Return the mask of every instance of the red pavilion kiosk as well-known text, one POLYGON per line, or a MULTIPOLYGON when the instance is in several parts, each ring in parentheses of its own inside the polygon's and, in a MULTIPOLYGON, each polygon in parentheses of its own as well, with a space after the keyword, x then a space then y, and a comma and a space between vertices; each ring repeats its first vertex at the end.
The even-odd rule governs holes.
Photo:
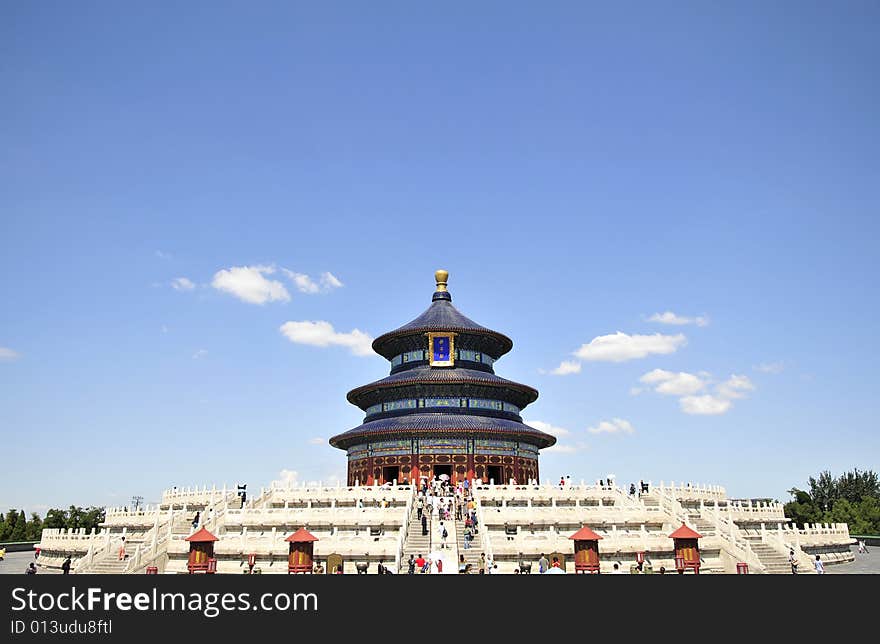
POLYGON ((190 574, 199 573, 204 573, 211 574, 216 573, 216 566, 217 562, 214 556, 214 543, 219 539, 203 527, 202 528, 184 540, 190 542, 190 550, 188 562, 188 570, 190 574))
POLYGON ((603 538, 585 525, 575 533, 568 538, 574 540, 574 548, 575 574, 598 574, 600 570, 598 546, 598 540, 603 538))
POLYGON ((700 562, 700 557, 698 541, 702 536, 684 524, 668 536, 674 540, 675 562, 675 566, 679 574, 683 574, 687 568, 692 568, 695 574, 699 574, 700 562))
POLYGON ((319 539, 306 530, 303 526, 294 533, 289 536, 284 540, 290 543, 289 549, 288 574, 305 573, 312 573, 313 569, 313 543, 319 539))

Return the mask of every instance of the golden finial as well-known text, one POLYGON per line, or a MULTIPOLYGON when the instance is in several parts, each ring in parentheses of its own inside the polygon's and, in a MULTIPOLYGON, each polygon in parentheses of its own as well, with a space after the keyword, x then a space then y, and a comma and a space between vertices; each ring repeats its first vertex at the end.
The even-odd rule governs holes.
POLYGON ((441 269, 436 271, 435 272, 435 278, 437 285, 436 291, 443 292, 447 291, 448 271, 441 269))

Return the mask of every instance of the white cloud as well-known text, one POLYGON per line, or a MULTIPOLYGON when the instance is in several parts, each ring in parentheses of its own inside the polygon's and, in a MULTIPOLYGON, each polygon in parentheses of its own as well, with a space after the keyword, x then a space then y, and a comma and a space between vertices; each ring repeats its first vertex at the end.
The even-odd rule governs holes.
POLYGON ((755 389, 754 385, 747 376, 741 376, 732 374, 729 379, 719 385, 716 390, 721 397, 728 399, 744 398, 746 394, 744 393, 755 389))
POLYGON ((705 390, 712 382, 711 374, 702 370, 696 375, 683 372, 676 373, 659 369, 655 369, 640 377, 641 382, 654 386, 654 391, 662 394, 678 396, 681 408, 684 413, 698 415, 717 415, 726 413, 732 406, 732 400, 746 398, 746 393, 755 389, 754 385, 747 376, 733 374, 725 381, 716 385, 714 393, 696 394, 705 390))
POLYGON ((571 434, 570 430, 560 427, 558 427, 546 422, 537 420, 528 420, 524 423, 529 426, 556 437, 558 438, 563 436, 567 436, 571 434))
MULTIPOLYGON (((537 420, 525 420, 524 423, 529 426, 551 435, 558 439, 571 436, 572 432, 565 428, 559 427, 543 421, 537 420)), ((548 448, 543 448, 542 453, 574 453, 580 450, 586 449, 587 445, 580 443, 574 445, 559 442, 548 448)))
POLYGON ((322 445, 326 444, 327 440, 322 437, 314 437, 310 439, 309 439, 308 443, 312 445, 322 445))
POLYGON ((187 291, 195 289, 195 285, 192 281, 185 277, 180 277, 172 279, 171 283, 172 288, 179 291, 187 291))
POLYGON ((340 333, 335 331, 332 324, 326 321, 289 321, 280 326, 280 330, 291 342, 321 347, 334 346, 347 346, 353 354, 359 356, 367 356, 374 355, 371 346, 373 338, 360 330, 355 329, 348 333, 340 333))
POLYGON ((169 331, 169 327, 168 329, 167 325, 162 325, 161 330, 161 331, 163 334, 167 334, 169 331))
POLYGON ((156 250, 155 254, 157 258, 165 260, 169 260, 173 257, 170 253, 166 253, 160 250, 156 250))
POLYGON ((283 269, 284 272, 300 292, 311 294, 318 293, 320 288, 308 275, 291 271, 287 269, 283 269))
POLYGON ((9 348, 4 347, 0 347, 0 361, 12 361, 16 360, 20 357, 19 353, 9 348))
POLYGON ((662 313, 655 313, 647 319, 648 321, 671 325, 688 325, 695 324, 696 326, 703 327, 709 325, 709 318, 705 316, 689 317, 678 315, 670 311, 662 313))
POLYGON ((683 412, 692 415, 718 415, 726 413, 731 407, 732 404, 730 400, 717 396, 708 394, 699 396, 686 396, 681 398, 679 402, 683 412))
POLYGON ((670 354, 686 344, 686 338, 683 334, 671 335, 654 334, 650 335, 629 335, 618 331, 617 333, 594 338, 590 343, 582 345, 574 354, 579 359, 591 361, 598 361, 621 362, 645 357, 652 354, 670 354))
POLYGON ((595 434, 604 433, 634 433, 634 428, 630 422, 619 418, 614 418, 610 421, 600 421, 596 426, 587 428, 587 432, 595 434))
POLYGON ((780 373, 784 370, 784 362, 775 362, 773 363, 764 363, 754 366, 753 369, 760 372, 767 373, 771 373, 775 374, 780 373))
POLYGON ((322 285, 325 289, 338 288, 343 287, 343 283, 335 276, 329 272, 323 272, 320 277, 320 281, 322 285))
POLYGON ((334 288, 339 288, 343 286, 342 282, 331 273, 327 272, 322 273, 317 282, 308 275, 291 271, 287 269, 282 269, 300 292, 308 294, 315 294, 328 291, 334 288))
POLYGON ((267 279, 264 275, 270 275, 275 273, 275 268, 270 266, 243 266, 220 270, 213 277, 212 285, 215 289, 229 293, 245 302, 257 304, 262 304, 273 301, 290 301, 290 295, 281 282, 267 279))
POLYGON ((582 364, 576 361, 563 361, 559 366, 550 372, 553 375, 567 375, 581 372, 582 364))
POLYGON ((191 357, 194 359, 200 359, 208 355, 208 351, 204 349, 200 349, 191 357))
POLYGON ((634 387, 630 388, 630 395, 635 396, 641 394, 644 390, 643 388, 637 387, 634 387))
POLYGON ((680 396, 694 394, 704 389, 706 383, 696 375, 684 372, 680 372, 676 373, 660 369, 655 369, 641 376, 640 381, 645 384, 656 385, 654 389, 657 393, 680 396))
POLYGON ((298 472, 296 471, 286 469, 282 469, 279 474, 279 478, 272 482, 282 487, 288 486, 292 487, 297 485, 298 481, 298 472))

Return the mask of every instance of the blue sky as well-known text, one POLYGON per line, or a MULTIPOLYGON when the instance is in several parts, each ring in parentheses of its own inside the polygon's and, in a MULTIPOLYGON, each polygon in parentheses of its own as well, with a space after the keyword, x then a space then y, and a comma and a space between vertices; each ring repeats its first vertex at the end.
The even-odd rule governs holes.
POLYGON ((386 375, 389 365, 379 357, 359 355, 369 339, 411 320, 429 305, 435 268, 448 268, 454 303, 464 314, 513 338, 514 350, 495 365, 497 374, 535 386, 542 395, 522 416, 558 433, 560 449, 542 455, 542 474, 549 479, 687 480, 725 485, 731 495, 788 498, 786 490, 820 471, 880 467, 876 383, 880 94, 876 77, 880 12, 874 3, 636 3, 621 7, 588 3, 449 3, 439 4, 160 3, 138 6, 91 2, 5 5, 0 23, 0 270, 0 428, 4 456, 0 508, 127 503, 133 494, 155 502, 164 487, 216 482, 260 487, 283 474, 307 481, 344 476, 344 454, 327 446, 327 437, 358 425, 363 414, 344 400, 348 390, 386 375))

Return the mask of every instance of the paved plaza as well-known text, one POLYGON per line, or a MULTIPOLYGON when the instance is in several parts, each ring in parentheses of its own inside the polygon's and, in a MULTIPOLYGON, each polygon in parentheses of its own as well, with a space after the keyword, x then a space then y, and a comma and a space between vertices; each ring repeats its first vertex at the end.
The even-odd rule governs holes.
MULTIPOLYGON (((868 554, 858 554, 857 549, 854 545, 852 549, 856 559, 850 563, 831 565, 826 567, 827 574, 880 574, 880 546, 868 547, 868 554)), ((0 574, 23 574, 29 563, 34 560, 33 552, 16 552, 7 554, 5 560, 0 562, 0 574)), ((38 568, 38 574, 60 574, 57 570, 38 568)))

